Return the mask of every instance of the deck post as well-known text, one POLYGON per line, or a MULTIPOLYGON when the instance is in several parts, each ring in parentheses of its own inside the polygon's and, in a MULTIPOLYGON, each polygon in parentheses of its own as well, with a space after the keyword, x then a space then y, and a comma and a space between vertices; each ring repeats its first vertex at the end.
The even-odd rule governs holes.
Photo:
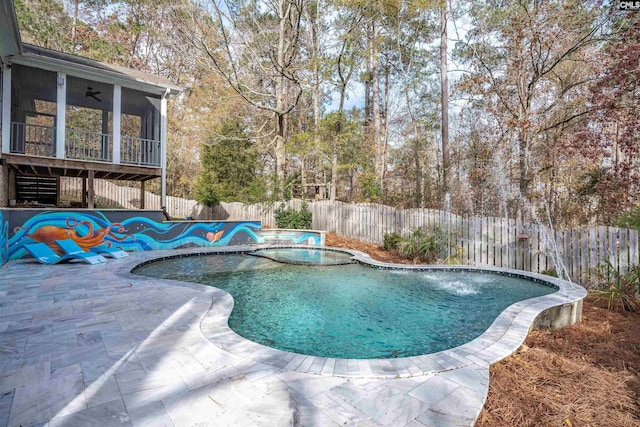
POLYGON ((56 176, 56 207, 60 207, 61 201, 61 178, 60 176, 56 176))
POLYGON ((82 197, 81 204, 82 202, 82 207, 85 208, 87 207, 87 178, 81 178, 82 180, 82 197))
POLYGON ((8 199, 11 200, 17 200, 16 176, 16 173, 14 169, 6 168, 8 171, 8 199))
POLYGON ((112 133, 113 131, 112 139, 113 137, 112 143, 113 149, 112 162, 115 164, 121 164, 121 85, 114 85, 113 92, 113 120, 112 133))
POLYGON ((58 73, 57 81, 56 120, 56 129, 55 150, 56 158, 61 159, 65 158, 66 125, 66 89, 67 79, 65 73, 58 73))
POLYGON ((88 209, 93 209, 95 208, 94 199, 94 171, 89 169, 88 173, 87 186, 88 186, 87 193, 87 204, 88 209))
POLYGON ((2 153, 10 153, 11 118, 11 68, 5 65, 3 68, 2 83, 2 107, 0 124, 2 125, 2 153))
POLYGON ((145 209, 145 181, 140 181, 140 209, 145 209))

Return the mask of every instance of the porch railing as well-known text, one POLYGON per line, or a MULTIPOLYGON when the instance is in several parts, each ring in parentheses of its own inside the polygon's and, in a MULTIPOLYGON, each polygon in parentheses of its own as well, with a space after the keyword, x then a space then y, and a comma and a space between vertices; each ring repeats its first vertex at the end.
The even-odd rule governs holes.
POLYGON ((161 158, 160 141, 125 136, 121 136, 121 163, 126 164, 132 164, 146 166, 154 166, 159 167, 161 164, 161 158))
POLYGON ((55 136, 56 128, 47 126, 37 125, 24 123, 12 122, 11 124, 10 153, 26 154, 24 155, 51 157, 55 156, 55 136))
POLYGON ((67 129, 66 132, 65 157, 69 159, 97 161, 108 162, 112 162, 112 139, 111 135, 87 131, 67 129))
MULTIPOLYGON (((10 153, 34 156, 56 157, 56 128, 54 127, 23 123, 11 122, 10 153)), ((113 159, 113 140, 112 135, 95 132, 71 129, 66 129, 65 154, 66 159, 106 162, 112 163, 113 159)), ((122 136, 120 153, 122 164, 157 167, 161 167, 161 141, 126 136, 122 136)))

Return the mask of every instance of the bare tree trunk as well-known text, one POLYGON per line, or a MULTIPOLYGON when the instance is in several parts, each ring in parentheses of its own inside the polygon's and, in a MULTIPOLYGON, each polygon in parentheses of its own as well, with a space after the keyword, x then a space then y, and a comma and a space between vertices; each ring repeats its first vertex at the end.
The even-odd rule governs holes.
POLYGON ((321 54, 318 37, 318 3, 305 2, 304 11, 307 23, 307 28, 309 37, 312 74, 312 103, 314 126, 314 131, 316 135, 315 140, 317 142, 318 127, 321 113, 320 106, 320 58, 321 54), (311 5, 315 5, 315 10, 308 10, 311 5))
POLYGON ((440 56, 441 64, 441 107, 442 123, 441 127, 442 143, 442 170, 443 186, 444 208, 449 210, 450 192, 450 154, 448 124, 448 78, 447 74, 448 70, 447 57, 447 28, 446 3, 440 8, 441 22, 440 56))
POLYGON ((72 51, 76 51, 75 45, 76 39, 77 25, 79 9, 79 1, 81 0, 74 0, 74 7, 72 25, 71 33, 72 51))
MULTIPOLYGON (((277 183, 277 196, 280 201, 284 196, 285 178, 286 150, 285 146, 287 139, 286 131, 287 125, 286 114, 279 113, 286 110, 285 106, 287 102, 288 86, 285 77, 281 75, 277 79, 275 90, 276 102, 276 110, 277 128, 275 146, 276 169, 277 183)), ((286 5, 284 0, 279 0, 278 4, 278 8, 280 20, 280 28, 277 52, 277 63, 280 68, 285 64, 285 40, 287 36, 286 17, 286 5)))
POLYGON ((331 167, 332 175, 331 173, 330 197, 330 201, 334 202, 336 198, 337 188, 338 160, 338 145, 337 140, 342 130, 342 122, 344 118, 344 107, 349 76, 352 76, 350 71, 347 76, 344 77, 341 66, 342 54, 344 51, 344 43, 343 45, 343 49, 338 59, 338 72, 341 83, 340 88, 340 99, 338 112, 339 116, 336 126, 336 138, 333 142, 331 161, 331 167))
POLYGON ((414 157, 416 172, 415 186, 416 196, 415 200, 417 209, 422 207, 422 171, 421 165, 420 146, 421 144, 419 139, 414 139, 414 157))
POLYGON ((302 155, 301 158, 301 178, 302 196, 302 200, 306 200, 307 190, 307 183, 305 167, 306 167, 305 163, 305 157, 307 156, 302 155))
POLYGON ((383 185, 382 181, 384 169, 383 158, 383 150, 381 134, 380 90, 380 85, 378 49, 377 43, 378 31, 378 27, 374 19, 372 26, 371 55, 372 99, 373 129, 373 142, 375 146, 375 167, 376 179, 381 189, 383 185))
POLYGON ((390 95, 389 97, 390 89, 390 69, 389 58, 386 56, 385 67, 384 101, 384 126, 382 134, 382 161, 381 159, 382 167, 381 175, 380 179, 381 185, 380 184, 381 196, 385 191, 384 182, 387 169, 386 166, 387 162, 389 127, 389 105, 390 95))
POLYGON ((338 162, 338 149, 337 144, 334 143, 331 160, 331 167, 332 173, 330 191, 330 202, 334 202, 336 198, 337 186, 338 162))
POLYGON ((523 221, 525 220, 525 214, 524 210, 526 201, 528 200, 529 176, 529 145, 527 140, 526 131, 521 128, 518 132, 518 143, 519 151, 518 155, 519 167, 519 199, 517 202, 517 210, 516 214, 517 218, 523 221))
POLYGON ((284 135, 282 133, 284 130, 284 116, 277 116, 278 126, 278 133, 275 138, 275 156, 276 162, 277 192, 277 196, 279 200, 282 200, 284 195, 285 181, 285 166, 286 162, 285 139, 284 135))
MULTIPOLYGON (((368 74, 364 83, 365 84, 364 91, 364 128, 366 137, 370 136, 371 126, 371 103, 371 88, 372 84, 369 72, 368 74)), ((368 66, 370 69, 370 64, 368 61, 368 66)))

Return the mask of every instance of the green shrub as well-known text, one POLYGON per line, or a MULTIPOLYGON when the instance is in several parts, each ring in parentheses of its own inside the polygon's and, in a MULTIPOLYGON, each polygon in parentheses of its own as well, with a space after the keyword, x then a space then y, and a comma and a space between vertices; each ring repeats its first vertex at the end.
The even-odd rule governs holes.
POLYGON ((312 213, 308 208, 306 203, 303 203, 300 212, 292 208, 285 208, 285 204, 281 204, 279 208, 276 209, 275 214, 276 227, 290 229, 310 229, 312 224, 312 213))
POLYGON ((395 232, 391 233, 389 233, 384 235, 383 239, 383 245, 384 249, 390 251, 399 249, 398 248, 398 243, 402 240, 402 236, 399 234, 395 232))
POLYGON ((414 262, 423 261, 431 263, 447 257, 447 249, 448 241, 446 232, 438 228, 434 229, 427 233, 421 228, 416 228, 407 236, 401 238, 397 245, 400 255, 404 257, 412 259, 414 262))
POLYGON ((622 228, 630 228, 640 230, 640 206, 636 206, 622 214, 615 222, 615 225, 622 228))

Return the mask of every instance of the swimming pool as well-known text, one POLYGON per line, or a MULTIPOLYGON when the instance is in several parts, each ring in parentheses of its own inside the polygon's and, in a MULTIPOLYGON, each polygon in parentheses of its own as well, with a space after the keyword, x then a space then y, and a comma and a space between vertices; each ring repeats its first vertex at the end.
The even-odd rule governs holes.
MULTIPOLYGON (((246 339, 280 350, 324 358, 367 359, 382 359, 415 356, 437 352, 465 344, 481 335, 506 308, 517 302, 554 293, 558 289, 551 285, 489 272, 480 272, 458 268, 445 271, 438 269, 395 268, 379 269, 358 263, 354 264, 320 266, 314 265, 318 259, 327 259, 329 264, 335 261, 346 262, 343 252, 333 252, 341 255, 330 255, 316 249, 309 253, 307 265, 283 265, 288 253, 281 249, 272 253, 263 251, 258 258, 247 254, 223 254, 165 259, 137 267, 135 274, 204 284, 224 290, 233 296, 235 305, 228 322, 231 329, 246 339)), ((298 263, 307 256, 299 249, 289 253, 293 262, 298 263)))

